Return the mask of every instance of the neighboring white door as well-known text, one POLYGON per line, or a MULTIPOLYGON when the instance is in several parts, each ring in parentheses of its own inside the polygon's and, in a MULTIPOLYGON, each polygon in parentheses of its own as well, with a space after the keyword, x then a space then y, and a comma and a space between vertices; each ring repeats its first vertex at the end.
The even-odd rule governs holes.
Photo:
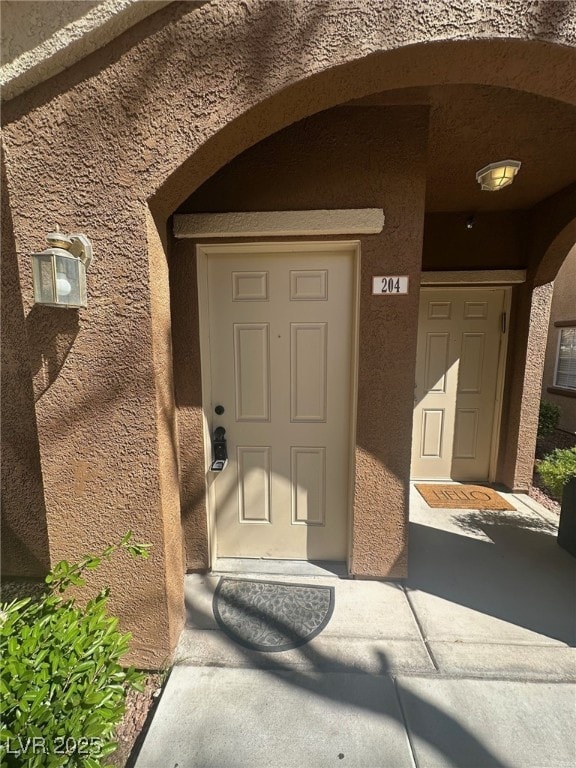
POLYGON ((489 479, 492 438, 497 413, 496 402, 505 290, 500 288, 441 289, 423 288, 420 295, 419 323, 412 449, 412 479, 442 479, 484 481, 489 479))
POLYGON ((255 245, 248 253, 226 252, 226 247, 205 249, 208 311, 210 402, 204 403, 212 431, 220 425, 226 429, 229 464, 220 474, 209 474, 216 526, 217 557, 346 560, 351 452, 351 420, 355 310, 356 244, 317 250, 314 246, 293 244, 289 252, 276 252, 274 246, 255 245), (220 416, 214 411, 218 405, 225 409, 220 416))

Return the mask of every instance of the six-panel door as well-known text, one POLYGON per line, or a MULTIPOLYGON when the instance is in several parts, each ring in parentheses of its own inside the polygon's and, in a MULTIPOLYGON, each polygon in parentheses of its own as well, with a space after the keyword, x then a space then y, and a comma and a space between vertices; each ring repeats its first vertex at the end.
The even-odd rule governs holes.
POLYGON ((494 427, 504 293, 504 289, 472 289, 421 289, 420 301, 412 450, 412 479, 489 480, 492 435, 494 427))
POLYGON ((212 427, 225 427, 230 464, 213 480, 218 556, 336 560, 346 560, 349 495, 354 288, 355 268, 353 252, 301 252, 296 247, 291 253, 257 252, 250 254, 209 254, 207 266, 211 395, 210 411, 212 427), (219 404, 225 409, 221 416, 214 412, 219 404))

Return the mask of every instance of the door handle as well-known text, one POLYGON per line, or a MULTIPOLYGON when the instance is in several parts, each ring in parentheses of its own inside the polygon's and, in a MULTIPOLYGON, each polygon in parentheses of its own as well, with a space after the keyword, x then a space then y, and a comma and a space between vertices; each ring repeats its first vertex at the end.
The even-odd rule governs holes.
POLYGON ((221 472, 227 466, 228 462, 227 446, 225 437, 226 431, 223 427, 217 427, 214 432, 213 439, 213 460, 209 471, 216 472, 221 472))

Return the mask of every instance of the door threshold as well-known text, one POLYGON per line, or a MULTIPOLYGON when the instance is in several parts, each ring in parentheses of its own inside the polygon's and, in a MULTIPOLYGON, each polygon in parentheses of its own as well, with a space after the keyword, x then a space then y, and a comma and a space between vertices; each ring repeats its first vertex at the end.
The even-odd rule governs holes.
POLYGON ((223 574, 254 574, 311 577, 329 577, 348 578, 346 563, 338 561, 314 561, 253 558, 218 558, 213 562, 212 574, 216 575, 223 574))

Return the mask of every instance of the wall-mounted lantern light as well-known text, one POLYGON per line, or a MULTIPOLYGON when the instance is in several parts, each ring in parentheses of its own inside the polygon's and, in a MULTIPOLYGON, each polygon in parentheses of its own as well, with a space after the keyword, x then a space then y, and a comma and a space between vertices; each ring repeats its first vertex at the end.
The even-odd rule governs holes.
POLYGON ((65 308, 78 308, 87 306, 86 270, 93 258, 91 243, 85 235, 79 234, 67 235, 58 231, 58 226, 55 232, 49 233, 46 238, 50 247, 39 253, 32 253, 34 300, 36 304, 65 308))
POLYGON ((476 179, 480 185, 483 191, 497 191, 511 184, 521 165, 521 161, 510 160, 506 160, 487 165, 476 173, 476 179))

